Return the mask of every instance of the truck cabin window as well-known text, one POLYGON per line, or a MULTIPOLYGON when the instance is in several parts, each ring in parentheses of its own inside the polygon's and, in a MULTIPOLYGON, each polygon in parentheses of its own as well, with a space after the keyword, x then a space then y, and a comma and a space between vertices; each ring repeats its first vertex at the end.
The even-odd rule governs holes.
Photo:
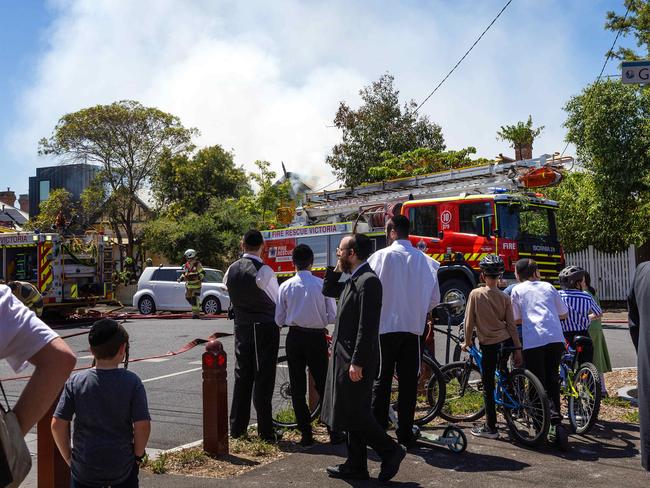
POLYGON ((555 221, 555 215, 552 209, 545 207, 532 205, 510 204, 501 204, 499 207, 499 225, 498 223, 500 237, 516 240, 521 239, 557 239, 557 235, 555 221))
POLYGON ((436 206, 420 206, 409 208, 409 214, 408 216, 411 223, 410 233, 413 235, 431 237, 438 237, 438 212, 436 206))
POLYGON ((489 220, 490 228, 486 229, 483 228, 482 219, 484 217, 491 217, 493 214, 492 203, 488 201, 489 202, 479 202, 463 203, 459 205, 459 232, 464 233, 480 235, 485 235, 489 233, 491 229, 491 220, 489 220))

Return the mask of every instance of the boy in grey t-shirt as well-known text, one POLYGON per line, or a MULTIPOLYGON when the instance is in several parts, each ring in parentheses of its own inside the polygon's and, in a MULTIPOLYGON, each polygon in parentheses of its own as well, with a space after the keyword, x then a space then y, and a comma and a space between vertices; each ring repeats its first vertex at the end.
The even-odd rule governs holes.
POLYGON ((94 323, 89 335, 90 348, 96 360, 96 367, 76 374, 67 381, 52 420, 52 430, 54 438, 63 458, 72 468, 72 488, 98 487, 129 488, 138 486, 139 465, 144 455, 151 428, 145 389, 139 377, 133 372, 118 367, 127 355, 128 345, 128 332, 114 320, 103 319, 94 323), (74 416, 73 449, 70 445, 70 424, 74 416))

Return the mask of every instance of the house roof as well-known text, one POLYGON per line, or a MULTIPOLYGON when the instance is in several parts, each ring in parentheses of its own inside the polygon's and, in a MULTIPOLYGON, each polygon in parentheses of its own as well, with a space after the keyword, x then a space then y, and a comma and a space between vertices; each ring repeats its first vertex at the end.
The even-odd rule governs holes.
POLYGON ((5 204, 0 203, 0 226, 14 228, 22 231, 22 227, 29 218, 28 214, 22 211, 18 208, 5 204))

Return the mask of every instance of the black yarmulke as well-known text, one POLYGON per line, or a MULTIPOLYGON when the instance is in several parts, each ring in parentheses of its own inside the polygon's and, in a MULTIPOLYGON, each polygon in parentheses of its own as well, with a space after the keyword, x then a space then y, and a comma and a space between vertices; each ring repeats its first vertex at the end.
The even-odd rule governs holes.
POLYGON ((115 320, 107 319, 101 319, 93 324, 88 337, 88 340, 91 347, 97 347, 108 342, 120 332, 121 326, 115 320))

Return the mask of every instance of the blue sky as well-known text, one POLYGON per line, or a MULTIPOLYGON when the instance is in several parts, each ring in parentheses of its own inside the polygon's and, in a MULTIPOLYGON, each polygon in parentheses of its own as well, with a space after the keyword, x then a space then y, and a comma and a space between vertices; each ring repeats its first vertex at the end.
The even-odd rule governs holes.
MULTIPOLYGON (((91 105, 131 98, 179 115, 186 125, 200 128, 199 146, 218 143, 235 152, 236 161, 250 169, 255 159, 268 159, 278 171, 281 161, 316 185, 328 183, 333 179, 323 159, 340 136, 330 125, 340 99, 358 104, 358 90, 387 71, 394 74, 403 99, 422 100, 447 72, 504 4, 505 0, 410 1, 314 1, 278 0, 274 2, 222 0, 29 0, 0 2, 0 189, 9 186, 18 193, 27 193, 28 179, 38 166, 57 164, 55 160, 37 157, 37 140, 50 134, 60 115, 91 105)), ((500 126, 529 116, 547 128, 536 143, 535 154, 563 150, 562 105, 597 75, 615 34, 603 29, 606 10, 623 11, 622 0, 515 0, 460 67, 421 110, 442 127, 449 148, 476 146, 481 157, 513 152, 494 136, 500 126)), ((609 63, 605 74, 619 73, 616 60, 609 63)))

